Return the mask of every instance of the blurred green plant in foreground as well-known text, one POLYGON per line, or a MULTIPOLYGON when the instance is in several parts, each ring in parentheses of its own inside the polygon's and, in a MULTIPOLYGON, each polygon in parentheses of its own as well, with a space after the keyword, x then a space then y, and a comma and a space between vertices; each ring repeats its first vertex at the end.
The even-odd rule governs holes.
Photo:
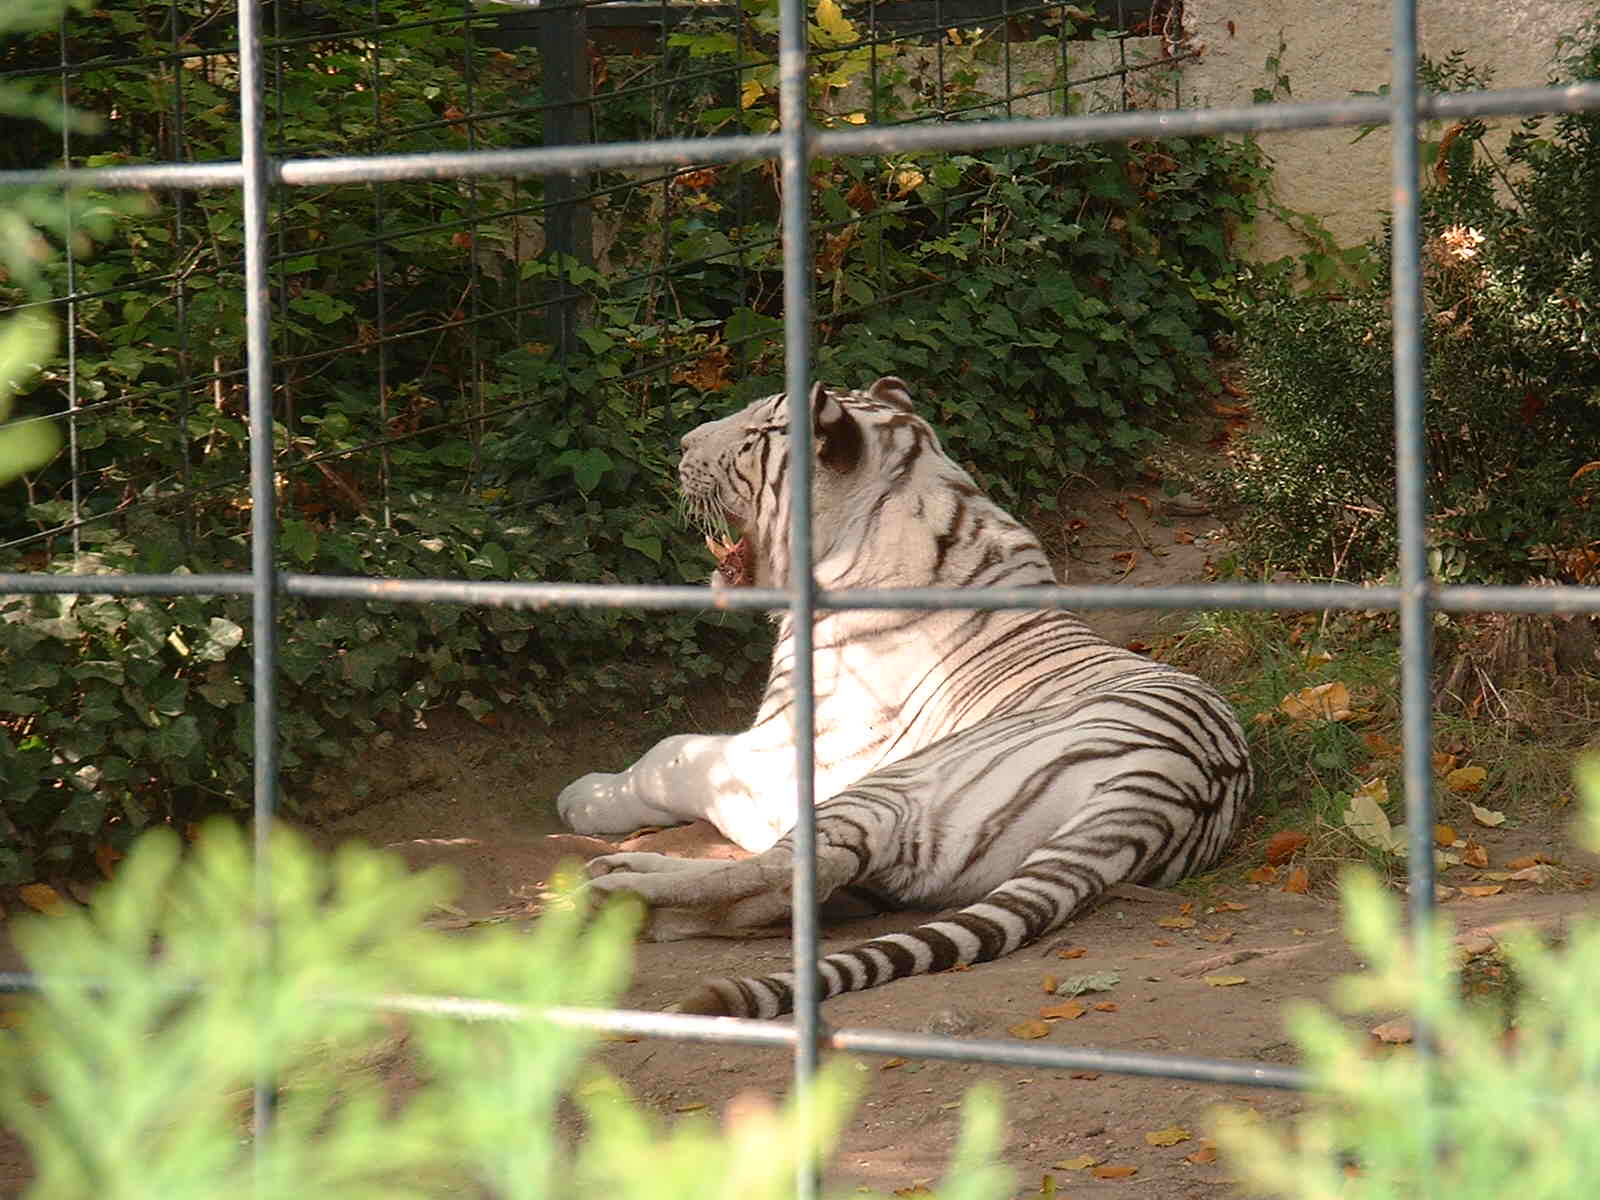
MULTIPOLYGON (((413 875, 394 857, 355 844, 323 856, 287 832, 272 838, 268 886, 259 888, 251 848, 236 826, 218 820, 188 849, 167 829, 146 834, 89 906, 16 921, 17 941, 40 984, 0 1036, 0 1120, 24 1138, 36 1173, 29 1198, 213 1200, 218 1196, 384 1198, 467 1194, 511 1198, 586 1196, 756 1200, 790 1194, 800 1162, 820 1160, 850 1113, 857 1071, 841 1060, 824 1068, 806 1103, 744 1118, 725 1129, 692 1117, 667 1130, 584 1060, 596 1036, 541 1017, 549 1007, 609 1006, 625 983, 634 923, 631 908, 613 905, 591 919, 580 904, 558 902, 528 931, 499 925, 463 937, 427 927, 425 918, 448 900, 451 880, 439 871, 413 875), (401 998, 432 998, 441 1012, 462 999, 508 1005, 513 1019, 478 1019, 399 1012, 401 998), (252 1135, 252 1092, 258 1080, 275 1081, 266 1136, 252 1135)), ((974 1092, 944 1197, 979 1200, 1005 1195, 1005 1174, 988 1163, 1000 1137, 998 1103, 974 1092)))

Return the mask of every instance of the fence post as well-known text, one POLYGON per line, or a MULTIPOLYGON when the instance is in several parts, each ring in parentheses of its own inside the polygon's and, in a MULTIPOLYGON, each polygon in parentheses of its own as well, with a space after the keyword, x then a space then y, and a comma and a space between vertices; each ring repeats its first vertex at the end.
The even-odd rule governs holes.
MULTIPOLYGON (((545 145, 586 144, 591 141, 587 13, 583 2, 540 8, 537 13, 538 46, 542 61, 546 110, 544 130, 545 145)), ((568 279, 567 264, 592 265, 592 216, 585 198, 592 188, 587 172, 568 175, 551 175, 545 179, 545 233, 547 254, 560 265, 556 278, 548 285, 546 323, 549 338, 564 357, 575 349, 582 296, 568 279)))

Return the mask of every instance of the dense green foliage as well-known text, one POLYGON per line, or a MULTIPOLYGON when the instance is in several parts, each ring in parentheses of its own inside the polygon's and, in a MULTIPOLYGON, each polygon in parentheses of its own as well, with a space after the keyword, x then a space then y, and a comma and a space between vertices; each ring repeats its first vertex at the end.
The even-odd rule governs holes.
MULTIPOLYGON (((595 1034, 548 1020, 547 1009, 612 1006, 626 979, 633 922, 629 905, 613 905, 595 918, 564 894, 530 930, 499 926, 463 936, 425 927, 451 890, 441 871, 413 875, 400 860, 353 844, 326 858, 281 831, 270 846, 270 885, 262 888, 251 849, 238 829, 218 821, 187 850, 168 829, 145 836, 88 908, 18 922, 18 941, 42 989, 0 1035, 0 1119, 28 1145, 35 1173, 29 1199, 194 1200, 245 1194, 266 1198, 490 1196, 511 1200, 604 1196, 773 1200, 791 1194, 798 1166, 826 1159, 852 1106, 859 1072, 841 1060, 824 1068, 808 1098, 720 1129, 700 1113, 666 1130, 610 1077, 584 1061, 595 1034), (271 1127, 258 1138, 251 1123, 251 1089, 272 1086, 271 1127), (579 1114, 586 1135, 575 1145, 568 1130, 579 1114)), ((1008 1194, 1006 1172, 992 1163, 1002 1129, 995 1096, 974 1092, 941 1196, 984 1200, 1008 1194)))
MULTIPOLYGON (((700 581, 711 560, 674 514, 676 441, 695 424, 781 386, 781 258, 775 173, 763 163, 669 173, 600 173, 591 178, 596 261, 577 263, 547 249, 544 181, 452 181, 275 190, 270 221, 281 566, 321 573, 612 582, 700 581), (579 292, 577 336, 561 337, 543 307, 560 287, 579 292)), ((1232 231, 1249 218, 1264 168, 1253 144, 1195 139, 1136 145, 818 161, 813 169, 818 375, 852 385, 889 371, 907 377, 956 455, 1009 505, 1048 505, 1071 472, 1123 457, 1209 383, 1205 338, 1225 323, 1232 231)), ((106 243, 44 267, 51 295, 75 290, 72 355, 47 362, 21 403, 38 413, 79 405, 74 452, 5 489, 0 515, 0 569, 196 572, 243 569, 248 553, 240 196, 199 188, 118 212, 106 243)), ((0 603, 0 776, 6 823, 0 881, 24 879, 158 822, 242 803, 248 794, 249 630, 241 600, 9 598, 0 603)), ((284 756, 290 805, 307 770, 437 704, 571 714, 617 705, 660 725, 695 685, 750 678, 767 651, 754 617, 473 610, 283 600, 284 756)), ((342 0, 283 20, 270 47, 267 136, 274 152, 294 156, 539 144, 546 120, 539 56, 448 1, 342 0)), ((74 135, 75 161, 90 164, 234 157, 239 141, 231 28, 205 4, 123 1, 67 27, 75 103, 100 117, 97 132, 74 135)), ((595 62, 595 135, 603 141, 770 127, 776 98, 761 81, 773 40, 758 10, 741 36, 713 24, 680 27, 663 55, 595 62)), ((900 63, 869 79, 855 27, 832 5, 817 6, 816 118, 851 125, 870 116, 844 104, 852 80, 874 120, 992 109, 975 37, 935 98, 900 63)), ((62 47, 45 35, 6 47, 0 69, 50 68, 62 47)), ((5 165, 41 165, 59 152, 58 134, 0 146, 5 165)))
MULTIPOLYGON (((1482 121, 1452 125, 1430 143, 1423 189, 1427 481, 1431 502, 1430 548, 1439 577, 1457 581, 1514 582, 1540 577, 1589 582, 1600 565, 1600 471, 1582 469, 1600 456, 1600 145, 1600 114, 1582 113, 1525 122, 1498 156, 1491 151, 1482 121)), ((1293 572, 1358 578, 1386 570, 1395 550, 1388 243, 1373 244, 1378 284, 1342 292, 1277 293, 1245 312, 1246 357, 1258 427, 1233 467, 1233 487, 1246 508, 1242 532, 1259 556, 1293 572)), ((1600 76, 1600 23, 1563 44, 1565 81, 1600 76)), ((1422 81, 1432 91, 1482 87, 1487 78, 1454 56, 1441 63, 1424 63, 1422 81)))

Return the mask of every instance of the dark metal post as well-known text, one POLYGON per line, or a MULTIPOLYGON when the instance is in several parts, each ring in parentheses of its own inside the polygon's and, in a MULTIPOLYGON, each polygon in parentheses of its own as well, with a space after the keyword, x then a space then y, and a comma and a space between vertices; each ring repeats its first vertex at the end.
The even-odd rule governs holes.
MULTIPOLYGON (((546 105, 544 136, 546 145, 577 145, 591 142, 589 106, 590 83, 586 8, 580 3, 572 3, 538 10, 538 45, 542 60, 546 105)), ((588 173, 548 175, 544 183, 547 207, 545 215, 546 252, 562 266, 550 289, 546 323, 550 338, 564 356, 574 351, 580 316, 579 295, 569 280, 566 264, 592 265, 592 217, 585 197, 591 189, 588 173)))
MULTIPOLYGON (((275 515, 272 372, 268 264, 268 187, 270 170, 264 143, 263 95, 264 85, 262 35, 256 0, 243 0, 238 9, 246 349, 250 439, 252 608, 253 616, 255 865, 257 904, 262 924, 263 981, 271 974, 271 933, 266 917, 271 905, 270 841, 276 805, 278 750, 277 744, 275 515)), ((274 1091, 269 1047, 265 1047, 253 1093, 257 1154, 264 1149, 274 1091)))

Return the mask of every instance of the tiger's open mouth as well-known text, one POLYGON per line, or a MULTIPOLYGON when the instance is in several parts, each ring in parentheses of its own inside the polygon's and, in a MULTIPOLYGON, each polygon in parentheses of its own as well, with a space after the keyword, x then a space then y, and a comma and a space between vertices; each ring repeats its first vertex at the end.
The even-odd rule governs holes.
POLYGON ((705 544, 717 562, 717 581, 729 587, 751 586, 754 582, 754 569, 753 552, 748 536, 741 536, 735 543, 708 533, 705 537, 705 544))

